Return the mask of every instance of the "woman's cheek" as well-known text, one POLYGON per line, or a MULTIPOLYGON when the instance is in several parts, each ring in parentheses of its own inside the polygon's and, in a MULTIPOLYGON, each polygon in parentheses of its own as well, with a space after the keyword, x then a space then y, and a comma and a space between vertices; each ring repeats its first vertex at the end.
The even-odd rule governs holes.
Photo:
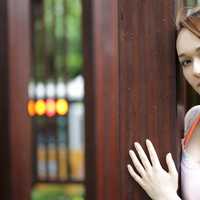
POLYGON ((188 69, 183 68, 183 74, 186 80, 191 84, 191 77, 190 73, 188 69))
POLYGON ((196 85, 193 74, 192 74, 191 70, 184 70, 184 72, 183 73, 186 80, 192 87, 195 91, 197 89, 196 86, 196 85))

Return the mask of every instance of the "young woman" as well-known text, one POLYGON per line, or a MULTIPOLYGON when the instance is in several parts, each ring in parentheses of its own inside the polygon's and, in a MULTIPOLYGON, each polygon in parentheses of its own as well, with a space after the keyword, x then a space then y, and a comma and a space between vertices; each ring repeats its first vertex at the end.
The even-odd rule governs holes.
MULTIPOLYGON (((168 172, 163 169, 161 165, 153 145, 150 140, 146 139, 146 144, 149 154, 151 162, 149 160, 146 154, 139 143, 135 142, 135 148, 140 158, 139 160, 133 150, 128 151, 133 163, 133 164, 138 173, 136 173, 130 163, 127 167, 130 174, 134 179, 146 192, 153 200, 180 200, 180 198, 177 194, 178 182, 178 174, 170 152, 166 156, 166 161, 168 168, 168 172)), ((200 106, 195 106, 185 115, 185 136, 182 140, 181 175, 183 199, 188 200, 200 200, 200 106)), ((191 11, 189 15, 179 17, 177 27, 178 31, 177 42, 177 52, 183 72, 185 78, 194 89, 194 90, 200 94, 200 8, 196 8, 191 11)))

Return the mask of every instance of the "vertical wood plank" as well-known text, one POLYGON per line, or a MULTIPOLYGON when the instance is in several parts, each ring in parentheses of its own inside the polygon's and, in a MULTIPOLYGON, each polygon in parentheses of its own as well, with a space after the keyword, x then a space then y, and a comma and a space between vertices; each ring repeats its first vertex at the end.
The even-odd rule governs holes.
POLYGON ((11 151, 11 181, 12 200, 26 200, 30 199, 31 183, 31 157, 32 159, 31 150, 31 139, 30 122, 26 111, 26 107, 28 98, 27 93, 27 89, 29 77, 29 73, 31 64, 31 40, 30 33, 31 29, 30 10, 30 0, 7 0, 8 10, 8 49, 9 71, 9 120, 11 151))
POLYGON ((10 198, 10 150, 8 128, 8 49, 7 36, 8 32, 7 25, 7 5, 6 0, 2 0, 1 2, 0 0, 0 15, 1 13, 0 22, 0 75, 0 178, 1 176, 0 183, 0 198, 9 200, 10 198))
POLYGON ((94 3, 94 16, 93 14, 94 22, 93 33, 95 33, 94 40, 95 51, 94 53, 95 83, 96 87, 95 91, 96 103, 95 105, 96 109, 96 131, 97 136, 96 140, 97 148, 97 197, 98 200, 105 199, 105 200, 114 199, 119 199, 120 196, 115 192, 119 189, 119 176, 118 153, 117 155, 119 142, 118 139, 118 69, 118 47, 117 40, 118 42, 117 21, 117 4, 115 0, 110 1, 106 0, 102 1, 96 0, 94 3))
POLYGON ((120 118, 120 142, 121 173, 122 177, 121 186, 121 199, 125 200, 132 199, 136 200, 145 199, 149 199, 142 190, 129 176, 125 167, 127 163, 131 162, 128 156, 128 149, 133 148, 133 144, 136 140, 141 143, 145 149, 145 139, 149 138, 153 142, 161 160, 165 164, 165 156, 168 152, 172 152, 174 159, 179 163, 180 151, 180 134, 176 128, 177 119, 176 116, 176 67, 174 9, 174 1, 158 1, 154 0, 146 1, 139 1, 119 0, 119 9, 120 51, 120 102, 119 106, 120 118))
POLYGON ((84 39, 85 71, 85 83, 86 127, 86 179, 87 199, 106 200, 114 199, 116 200, 120 198, 118 191, 119 191, 119 179, 120 179, 118 154, 119 150, 118 119, 118 103, 119 98, 118 83, 119 70, 118 61, 118 24, 117 15, 118 11, 117 2, 114 0, 96 0, 92 1, 83 1, 83 13, 84 17, 83 26, 84 39))
POLYGON ((133 147, 134 141, 140 141, 144 147, 145 138, 151 139, 156 148, 164 167, 166 167, 165 160, 165 155, 170 151, 173 155, 178 167, 180 158, 180 142, 182 127, 182 121, 185 109, 185 86, 182 81, 180 85, 183 91, 177 93, 176 86, 176 61, 175 38, 175 29, 174 20, 175 6, 174 1, 140 1, 118 0, 118 6, 116 1, 95 0, 90 2, 90 6, 86 8, 93 10, 87 15, 85 14, 84 28, 85 32, 84 45, 85 52, 86 104, 86 156, 87 160, 86 165, 88 185, 88 199, 110 199, 108 198, 125 200, 130 199, 149 199, 142 189, 132 180, 127 171, 126 166, 130 161, 128 157, 128 150, 133 147), (111 51, 114 56, 110 63, 109 58, 111 51), (116 47, 115 53, 108 47, 116 47), (116 12, 114 16, 112 13, 113 7, 116 12), (89 15, 93 21, 87 21, 89 15), (110 73, 110 69, 115 69, 114 73, 110 73), (115 171, 109 171, 110 165, 115 171), (108 68, 115 65, 119 67, 116 68, 108 68), (113 25, 117 29, 112 29, 113 25), (113 107, 115 112, 111 112, 113 107), (114 123, 114 127, 109 125, 114 123), (108 176, 112 182, 107 179, 108 176), (115 104, 109 104, 111 102, 115 104))
POLYGON ((97 194, 96 183, 97 174, 96 173, 96 146, 95 139, 96 141, 95 128, 95 99, 94 92, 95 88, 94 81, 94 71, 93 64, 94 60, 93 55, 93 34, 92 29, 93 25, 92 12, 92 0, 82 0, 82 20, 83 46, 83 55, 84 57, 83 62, 84 69, 83 73, 85 86, 84 89, 85 93, 84 97, 85 111, 85 164, 86 176, 85 180, 86 192, 86 199, 90 200, 95 199, 97 194))

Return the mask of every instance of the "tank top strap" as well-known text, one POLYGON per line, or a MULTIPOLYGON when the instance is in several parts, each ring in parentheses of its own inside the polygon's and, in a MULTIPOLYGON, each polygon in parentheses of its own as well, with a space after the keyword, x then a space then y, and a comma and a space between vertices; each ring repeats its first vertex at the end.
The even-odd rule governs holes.
POLYGON ((187 132, 184 137, 183 140, 183 147, 185 148, 189 142, 192 137, 194 133, 194 131, 197 126, 200 122, 200 115, 198 115, 187 132))

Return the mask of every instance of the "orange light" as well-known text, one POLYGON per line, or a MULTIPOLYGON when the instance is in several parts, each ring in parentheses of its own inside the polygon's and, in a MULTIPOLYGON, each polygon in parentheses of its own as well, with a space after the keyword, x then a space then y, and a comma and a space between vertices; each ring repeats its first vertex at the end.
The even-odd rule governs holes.
POLYGON ((46 105, 44 100, 37 100, 35 104, 35 110, 36 114, 40 115, 40 116, 45 114, 46 109, 46 105))
POLYGON ((67 114, 69 110, 69 106, 68 102, 64 99, 59 99, 58 101, 57 99, 56 106, 56 110, 59 115, 63 115, 67 114))
POLYGON ((29 100, 28 103, 27 108, 29 116, 33 117, 35 114, 35 102, 33 100, 29 100))
POLYGON ((54 116, 56 112, 56 108, 55 101, 52 99, 47 99, 46 102, 46 114, 49 118, 50 117, 54 116))

